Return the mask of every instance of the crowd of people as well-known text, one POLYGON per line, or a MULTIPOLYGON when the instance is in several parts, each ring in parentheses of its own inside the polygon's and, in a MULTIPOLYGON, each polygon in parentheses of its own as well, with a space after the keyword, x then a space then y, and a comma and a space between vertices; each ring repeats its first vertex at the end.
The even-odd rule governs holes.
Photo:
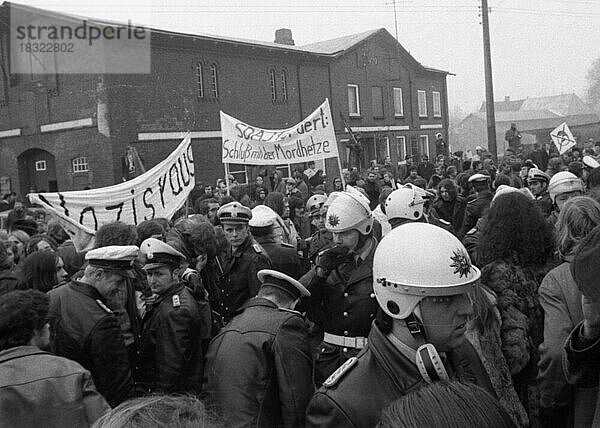
POLYGON ((198 184, 190 196, 190 203, 171 219, 152 219, 133 225, 117 222, 102 225, 96 232, 94 249, 80 253, 57 219, 47 220, 10 193, 2 206, 8 212, 6 229, 0 231, 0 426, 191 427, 430 427, 591 427, 600 424, 598 397, 600 337, 600 289, 596 288, 600 251, 600 146, 591 141, 560 156, 546 144, 526 153, 507 150, 496 165, 491 155, 480 146, 469 160, 462 152, 428 158, 408 156, 396 165, 387 157, 362 171, 350 168, 331 180, 311 162, 284 179, 280 170, 263 170, 249 184, 238 184, 233 175, 212 184, 198 184))

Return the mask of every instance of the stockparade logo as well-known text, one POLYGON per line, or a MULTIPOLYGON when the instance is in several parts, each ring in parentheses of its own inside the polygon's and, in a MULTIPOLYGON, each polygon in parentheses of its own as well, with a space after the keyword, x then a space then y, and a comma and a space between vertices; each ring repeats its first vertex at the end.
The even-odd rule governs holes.
POLYGON ((97 22, 91 20, 53 14, 44 14, 37 10, 24 7, 11 7, 11 72, 17 74, 109 74, 113 73, 124 74, 145 74, 150 72, 150 31, 143 27, 135 25, 130 21, 126 24, 112 24, 97 22))

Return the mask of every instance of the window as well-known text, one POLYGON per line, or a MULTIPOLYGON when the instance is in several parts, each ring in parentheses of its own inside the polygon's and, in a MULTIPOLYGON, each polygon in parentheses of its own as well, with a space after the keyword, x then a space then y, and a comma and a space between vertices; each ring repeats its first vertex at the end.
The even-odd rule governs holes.
POLYGON ((426 91, 424 91, 418 90, 418 107, 419 117, 428 117, 427 108, 426 91))
POLYGON ((246 184, 247 182, 247 175, 246 166, 243 164, 228 164, 228 168, 229 174, 234 176, 238 184, 246 184))
POLYGON ((429 156, 429 142, 428 135, 421 135, 419 138, 419 146, 420 154, 429 156))
POLYGON ((384 117, 383 94, 383 88, 379 86, 372 86, 372 101, 373 117, 380 118, 384 117))
POLYGON ((40 160, 35 162, 35 170, 38 171, 46 171, 47 169, 47 167, 46 160, 40 160))
POLYGON ((287 73, 284 69, 281 73, 282 94, 282 98, 283 102, 287 102, 288 97, 287 88, 287 73))
POLYGON ((397 117, 402 116, 404 115, 403 110, 403 97, 402 88, 393 88, 394 111, 394 115, 397 117))
POLYGON ((433 113, 434 117, 440 117, 442 116, 441 109, 441 97, 440 92, 434 91, 432 92, 433 98, 433 113))
POLYGON ((215 99, 219 97, 219 93, 218 74, 217 65, 213 63, 211 66, 211 85, 212 95, 215 99))
POLYGON ((379 137, 375 139, 376 158, 378 162, 383 163, 386 156, 390 156, 390 150, 389 137, 385 136, 383 137, 379 137))
POLYGON ((81 172, 86 172, 89 170, 88 161, 87 157, 80 157, 72 160, 72 169, 74 173, 81 172))
POLYGON ((348 95, 348 102, 349 116, 360 116, 359 86, 357 85, 349 84, 347 85, 348 95))
POLYGON ((270 75, 270 80, 271 94, 272 102, 274 102, 277 100, 276 85, 276 77, 275 72, 272 68, 269 73, 270 75))
POLYGON ((284 164, 280 165, 276 165, 275 168, 277 170, 282 173, 282 178, 286 178, 291 177, 291 165, 289 164, 284 164))
POLYGON ((404 161, 407 154, 406 151, 406 140, 405 136, 396 136, 397 146, 397 150, 398 160, 400 161, 404 161))
POLYGON ((196 73, 197 81, 198 97, 200 98, 204 98, 204 94, 203 73, 203 67, 202 63, 198 62, 196 65, 196 73))

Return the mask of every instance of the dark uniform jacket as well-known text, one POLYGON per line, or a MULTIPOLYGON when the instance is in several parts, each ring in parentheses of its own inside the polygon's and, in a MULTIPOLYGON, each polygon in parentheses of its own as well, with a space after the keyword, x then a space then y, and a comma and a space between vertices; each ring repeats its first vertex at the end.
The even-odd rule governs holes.
MULTIPOLYGON (((337 428, 352 427, 374 427, 379 421, 382 411, 393 402, 409 392, 422 386, 425 382, 421 377, 416 364, 401 353, 384 335, 378 327, 374 324, 370 334, 368 347, 359 355, 356 362, 350 365, 344 370, 337 371, 326 382, 329 386, 320 388, 310 401, 307 411, 307 428, 318 427, 333 427, 337 428)), ((447 352, 446 370, 450 378, 477 384, 495 396, 490 380, 474 348, 465 340, 463 345, 451 354, 447 352)))
POLYGON ((224 317, 225 322, 228 322, 236 311, 250 298, 256 296, 261 284, 257 277, 257 272, 263 269, 267 269, 271 268, 271 262, 265 250, 249 235, 243 244, 234 252, 230 245, 223 258, 224 270, 220 285, 221 297, 220 307, 218 312, 224 317))
POLYGON ((228 427, 304 427, 304 416, 307 405, 313 393, 312 374, 312 361, 306 322, 298 312, 278 308, 276 304, 266 299, 257 297, 247 302, 238 312, 236 316, 211 342, 207 355, 203 390, 213 399, 224 414, 224 425, 228 427))
MULTIPOLYGON (((372 237, 370 252, 364 260, 357 264, 350 255, 332 271, 326 280, 318 280, 314 268, 301 278, 300 282, 306 286, 310 287, 311 297, 307 299, 307 304, 309 315, 312 320, 321 321, 324 332, 340 336, 366 338, 379 307, 373 291, 373 278, 372 274, 373 258, 378 242, 372 237)), ((357 354, 360 349, 342 347, 323 342, 319 347, 319 354, 317 358, 315 379, 319 383, 325 379, 348 358, 357 354)))
POLYGON ((76 362, 41 350, 34 346, 20 346, 0 351, 0 426, 7 427, 31 428, 45 427, 43 428, 84 427, 91 426, 97 419, 110 409, 104 398, 97 392, 89 372, 76 362))
POLYGON ((133 383, 128 355, 117 318, 107 306, 99 292, 90 285, 76 280, 49 291, 50 301, 49 316, 52 335, 52 349, 55 354, 74 360, 90 371, 97 389, 107 400, 111 406, 115 406, 133 395, 133 383))
POLYGON ((270 259, 272 268, 273 269, 286 274, 295 279, 299 279, 305 272, 303 268, 301 259, 296 250, 291 244, 282 243, 272 238, 256 238, 266 252, 270 259))
POLYGON ((181 392, 198 392, 202 377, 203 357, 201 338, 203 336, 202 331, 208 331, 211 326, 211 316, 208 304, 201 309, 189 290, 182 283, 177 283, 160 296, 144 319, 140 345, 140 354, 138 364, 135 371, 136 387, 145 393, 158 392, 170 393, 181 392))
POLYGON ((540 195, 536 197, 535 202, 540 209, 544 217, 545 218, 549 217, 553 210, 553 203, 547 190, 540 195))
POLYGON ((493 198, 493 194, 488 190, 477 193, 476 199, 467 203, 462 229, 460 236, 463 236, 476 225, 478 219, 483 216, 489 207, 493 198))

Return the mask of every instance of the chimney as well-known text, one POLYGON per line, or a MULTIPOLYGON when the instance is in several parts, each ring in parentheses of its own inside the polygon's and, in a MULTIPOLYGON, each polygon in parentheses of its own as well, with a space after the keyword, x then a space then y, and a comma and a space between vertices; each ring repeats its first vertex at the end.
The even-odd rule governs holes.
POLYGON ((292 32, 290 29, 284 28, 280 28, 282 29, 277 29, 275 32, 275 38, 274 43, 286 45, 295 45, 294 41, 292 37, 292 32))
POLYGON ((505 96, 505 102, 510 102, 510 96, 505 96))

